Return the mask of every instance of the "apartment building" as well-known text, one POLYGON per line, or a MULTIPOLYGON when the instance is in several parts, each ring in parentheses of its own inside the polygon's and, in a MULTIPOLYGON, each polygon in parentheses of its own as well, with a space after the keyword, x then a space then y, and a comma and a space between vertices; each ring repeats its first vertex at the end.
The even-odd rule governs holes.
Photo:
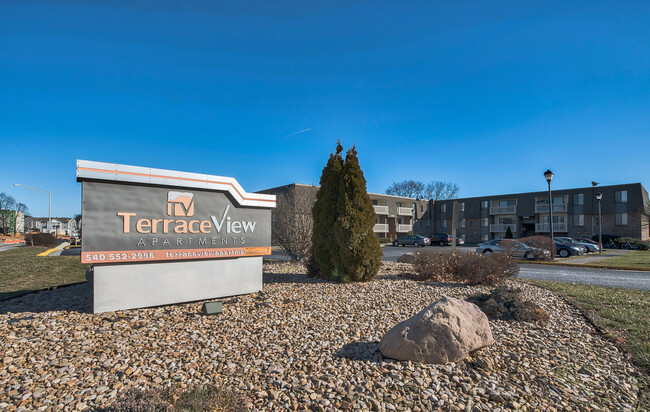
MULTIPOLYGON (((376 216, 373 231, 378 238, 387 238, 393 240, 404 234, 416 232, 420 234, 420 227, 429 224, 430 219, 423 220, 429 213, 429 201, 412 198, 379 194, 369 193, 376 216)), ((291 184, 264 190, 257 193, 272 194, 278 196, 277 208, 292 207, 296 213, 311 213, 311 208, 316 199, 316 194, 320 186, 293 183, 291 184)))
MULTIPOLYGON (((430 226, 434 226, 436 232, 451 232, 451 225, 453 202, 458 202, 458 236, 469 242, 477 242, 504 237, 509 227, 514 237, 523 237, 535 235, 550 235, 551 223, 555 236, 584 237, 591 237, 599 233, 598 204, 596 194, 601 193, 602 234, 624 236, 646 240, 650 240, 650 204, 648 193, 640 183, 627 184, 560 190, 553 190, 551 202, 547 191, 478 197, 431 202, 430 226), (549 215, 552 209, 552 223, 549 215)), ((431 233, 418 228, 418 233, 425 235, 431 233)))

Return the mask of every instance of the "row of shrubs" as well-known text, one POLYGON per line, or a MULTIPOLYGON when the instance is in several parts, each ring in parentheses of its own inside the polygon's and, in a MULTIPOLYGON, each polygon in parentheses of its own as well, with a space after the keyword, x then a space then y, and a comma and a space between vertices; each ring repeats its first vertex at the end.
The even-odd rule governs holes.
POLYGON ((415 267, 418 280, 442 282, 454 282, 465 283, 469 285, 497 285, 505 279, 515 277, 519 272, 519 265, 511 257, 504 253, 495 253, 488 255, 484 255, 472 253, 453 253, 447 254, 419 252, 415 256, 415 267))
POLYGON ((41 246, 50 247, 54 246, 57 241, 56 237, 49 233, 36 233, 32 234, 26 234, 24 238, 26 246, 41 246))

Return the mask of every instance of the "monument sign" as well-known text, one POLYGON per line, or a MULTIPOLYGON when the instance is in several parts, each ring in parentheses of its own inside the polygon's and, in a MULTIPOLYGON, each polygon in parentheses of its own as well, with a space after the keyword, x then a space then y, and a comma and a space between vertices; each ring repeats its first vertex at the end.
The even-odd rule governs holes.
POLYGON ((93 264, 93 304, 95 312, 160 305, 228 296, 259 291, 262 287, 262 255, 271 255, 271 208, 275 207, 275 196, 246 193, 233 178, 78 160, 77 165, 77 180, 82 182, 82 245, 81 262, 93 264))

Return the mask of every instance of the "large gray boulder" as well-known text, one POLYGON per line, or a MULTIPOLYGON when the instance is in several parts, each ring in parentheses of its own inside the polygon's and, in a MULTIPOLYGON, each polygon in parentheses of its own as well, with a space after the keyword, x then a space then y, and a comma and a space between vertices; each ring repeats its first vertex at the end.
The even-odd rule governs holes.
POLYGON ((396 325, 383 336, 378 346, 382 354, 386 357, 401 360, 408 360, 426 363, 443 364, 449 362, 455 362, 465 357, 471 352, 490 345, 494 343, 487 316, 481 311, 479 307, 469 302, 446 296, 433 303, 414 316, 396 325))

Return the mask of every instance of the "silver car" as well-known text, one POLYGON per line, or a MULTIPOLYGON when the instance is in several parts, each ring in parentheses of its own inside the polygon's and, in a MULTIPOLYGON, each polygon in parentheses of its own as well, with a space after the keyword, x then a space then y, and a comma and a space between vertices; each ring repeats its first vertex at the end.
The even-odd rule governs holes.
POLYGON ((569 237, 556 237, 555 239, 560 242, 566 244, 573 246, 577 246, 581 248, 584 253, 591 252, 598 252, 599 250, 597 245, 592 244, 584 242, 579 242, 569 237))
POLYGON ((508 253, 514 257, 532 260, 539 256, 543 256, 550 257, 550 251, 532 247, 513 239, 497 239, 490 241, 481 243, 477 245, 476 252, 486 255, 499 252, 504 253, 508 253))

